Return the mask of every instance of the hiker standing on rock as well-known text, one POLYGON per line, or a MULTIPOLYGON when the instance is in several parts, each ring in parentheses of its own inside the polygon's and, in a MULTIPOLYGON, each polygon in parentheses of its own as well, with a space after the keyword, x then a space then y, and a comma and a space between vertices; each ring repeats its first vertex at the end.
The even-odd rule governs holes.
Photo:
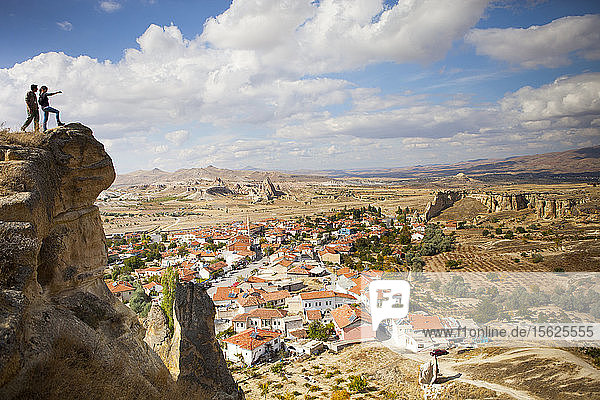
POLYGON ((34 84, 30 85, 30 91, 26 95, 25 100, 27 108, 27 113, 28 115, 26 120, 20 129, 23 131, 28 127, 32 120, 34 121, 34 130, 35 132, 39 131, 39 110, 37 102, 37 98, 36 94, 38 87, 34 84))
POLYGON ((43 129, 44 133, 47 129, 47 122, 49 113, 55 113, 56 117, 57 125, 61 126, 65 125, 60 121, 59 110, 56 109, 50 106, 48 97, 53 95, 62 93, 62 91, 52 92, 54 93, 48 93, 48 89, 47 86, 42 86, 40 89, 39 103, 44 113, 43 129))

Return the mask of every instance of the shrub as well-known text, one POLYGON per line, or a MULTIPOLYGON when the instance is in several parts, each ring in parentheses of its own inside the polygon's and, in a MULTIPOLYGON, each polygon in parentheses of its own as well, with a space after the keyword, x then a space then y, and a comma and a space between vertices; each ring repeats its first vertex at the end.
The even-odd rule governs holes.
POLYGON ((451 269, 459 269, 462 262, 459 260, 454 260, 450 259, 445 262, 445 265, 446 269, 450 270, 451 269))
POLYGON ((489 236, 490 232, 488 229, 484 229, 482 232, 482 235, 485 237, 489 236))
POLYGON ((340 390, 337 390, 333 392, 331 396, 331 400, 346 400, 350 399, 350 393, 344 389, 340 390))
POLYGON ((353 375, 354 376, 350 376, 350 381, 348 385, 348 388, 353 391, 359 393, 361 393, 365 391, 368 385, 367 379, 363 376, 353 375))
POLYGON ((503 232, 502 228, 499 227, 495 229, 495 233, 499 235, 501 235, 503 232))
POLYGON ((543 261, 543 256, 537 253, 532 255, 531 260, 534 263, 538 263, 543 261))
POLYGON ((142 286, 138 286, 134 293, 131 297, 129 301, 130 308, 137 314, 145 318, 148 314, 151 307, 151 299, 143 290, 142 286))

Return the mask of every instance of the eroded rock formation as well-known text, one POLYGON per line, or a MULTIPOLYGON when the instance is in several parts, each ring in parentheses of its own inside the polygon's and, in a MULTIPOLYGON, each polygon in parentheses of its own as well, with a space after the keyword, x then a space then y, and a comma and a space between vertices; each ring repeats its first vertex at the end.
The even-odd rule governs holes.
POLYGON ((187 385, 198 386, 207 391, 214 390, 220 394, 215 398, 236 400, 244 398, 227 368, 226 363, 215 336, 214 321, 215 311, 213 302, 204 289, 191 283, 177 284, 175 299, 173 307, 174 325, 174 331, 171 338, 168 331, 166 316, 158 306, 153 306, 149 314, 147 331, 145 340, 161 357, 169 369, 174 379, 187 385))
POLYGON ((487 207, 489 213, 509 210, 516 211, 528 208, 535 210, 536 214, 539 218, 560 218, 578 215, 577 206, 586 202, 588 200, 584 197, 574 198, 563 198, 555 194, 539 193, 518 193, 514 194, 502 193, 472 193, 465 191, 441 191, 436 193, 433 201, 429 203, 425 211, 426 220, 429 220, 439 215, 444 210, 450 207, 456 202, 466 197, 470 197, 478 200, 487 207))
POLYGON ((102 279, 107 257, 103 230, 98 209, 93 203, 100 192, 110 186, 115 177, 112 161, 89 128, 79 124, 70 124, 44 134, 0 133, 0 399, 47 398, 51 399, 110 398, 136 398, 143 392, 145 398, 216 398, 217 390, 206 387, 175 385, 161 359, 143 340, 145 332, 134 313, 111 294, 102 279))

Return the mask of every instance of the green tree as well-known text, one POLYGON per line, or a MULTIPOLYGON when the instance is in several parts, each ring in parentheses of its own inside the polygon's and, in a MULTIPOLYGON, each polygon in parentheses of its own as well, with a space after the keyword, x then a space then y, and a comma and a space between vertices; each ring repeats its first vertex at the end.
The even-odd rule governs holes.
POLYGON ((175 297, 176 286, 179 281, 179 276, 178 272, 169 266, 165 271, 162 276, 161 280, 161 284, 163 287, 163 298, 161 303, 161 307, 165 312, 168 319, 169 329, 173 332, 174 325, 173 318, 173 305, 175 297))
POLYGON ((130 273, 134 271, 136 269, 140 268, 144 266, 144 262, 136 256, 133 256, 126 259, 125 259, 124 263, 124 267, 123 267, 121 272, 125 272, 130 273))
POLYGON ((406 245, 411 243, 411 234, 409 226, 407 225, 408 224, 404 225, 400 231, 399 236, 398 238, 401 244, 406 245))
POLYGON ((319 340, 327 340, 332 334, 334 330, 333 324, 331 323, 324 325, 319 321, 314 321, 309 325, 307 335, 309 338, 319 340))
POLYGON ((493 320, 497 319, 499 315, 499 311, 496 302, 491 299, 486 298, 479 303, 474 311, 472 316, 474 321, 478 323, 486 323, 493 320))
POLYGON ((131 297, 129 301, 130 308, 137 314, 142 317, 146 317, 151 307, 151 298, 146 294, 141 285, 138 285, 134 293, 131 297))
POLYGON ((454 269, 458 269, 460 266, 461 262, 462 261, 458 260, 459 261, 451 259, 445 262, 445 266, 447 270, 454 269))

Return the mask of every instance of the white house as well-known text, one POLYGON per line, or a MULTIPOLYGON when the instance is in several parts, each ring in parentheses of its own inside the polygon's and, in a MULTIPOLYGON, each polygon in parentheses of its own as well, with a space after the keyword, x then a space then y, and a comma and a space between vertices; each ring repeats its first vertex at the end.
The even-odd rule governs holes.
POLYGON ((371 322, 371 318, 369 314, 359 307, 355 307, 345 304, 331 311, 331 315, 333 319, 334 326, 336 333, 341 340, 358 340, 356 341, 371 340, 374 338, 374 334, 371 322))
POLYGON ((436 316, 425 315, 421 314, 409 314, 406 320, 402 323, 393 323, 392 336, 397 346, 412 352, 426 351, 438 347, 447 347, 450 341, 442 335, 440 338, 433 335, 426 334, 426 331, 431 329, 436 330, 441 330, 445 328, 440 318, 436 316))
POLYGON ((232 320, 233 326, 236 333, 241 332, 249 328, 257 328, 283 332, 285 332, 285 326, 284 319, 287 315, 287 311, 285 310, 262 308, 258 308, 236 316, 232 320))
POLYGON ((260 359, 260 357, 271 352, 277 352, 283 347, 283 343, 280 337, 281 333, 268 330, 250 328, 223 340, 227 344, 224 351, 226 359, 236 363, 242 361, 247 365, 252 365, 260 359))
POLYGON ((329 291, 317 291, 300 293, 302 308, 304 311, 309 310, 319 310, 323 312, 330 311, 342 305, 356 303, 357 299, 353 296, 349 294, 339 292, 329 291))

